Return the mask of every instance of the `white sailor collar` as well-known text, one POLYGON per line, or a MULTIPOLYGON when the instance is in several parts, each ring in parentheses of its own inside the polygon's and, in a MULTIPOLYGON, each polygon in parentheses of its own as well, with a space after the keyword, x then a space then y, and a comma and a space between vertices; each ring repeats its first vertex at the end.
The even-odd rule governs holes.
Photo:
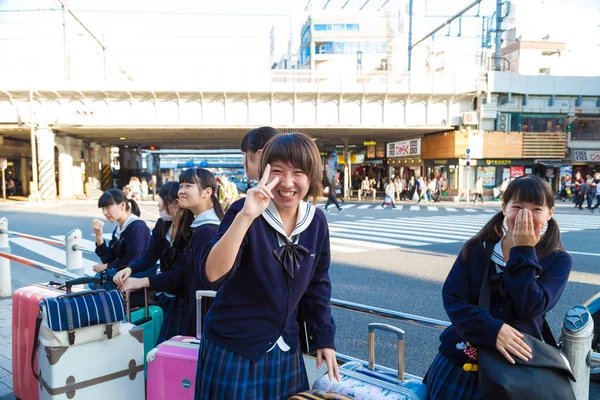
POLYGON ((132 213, 125 222, 122 227, 117 227, 114 235, 117 240, 119 240, 121 235, 131 223, 137 220, 140 220, 140 218, 136 216, 136 215, 132 213))
POLYGON ((316 208, 311 204, 301 200, 298 206, 298 213, 295 227, 289 238, 285 232, 284 227, 279 213, 273 201, 269 202, 269 204, 262 214, 263 219, 276 231, 292 242, 295 242, 291 239, 307 229, 313 220, 316 208))
POLYGON ((190 226, 192 228, 196 228, 202 225, 211 224, 220 225, 221 221, 218 217, 213 207, 210 209, 203 212, 196 216, 194 220, 190 226))

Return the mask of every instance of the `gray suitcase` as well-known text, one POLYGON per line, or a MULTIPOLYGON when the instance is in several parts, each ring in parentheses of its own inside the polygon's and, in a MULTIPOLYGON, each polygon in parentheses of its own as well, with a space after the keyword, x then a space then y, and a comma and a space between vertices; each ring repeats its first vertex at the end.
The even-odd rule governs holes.
POLYGON ((356 399, 383 400, 428 400, 428 388, 418 379, 404 379, 404 341, 405 333, 402 329, 385 324, 371 323, 368 327, 368 367, 359 362, 347 362, 340 367, 340 382, 330 381, 327 374, 320 378, 314 383, 313 388, 341 394, 356 399), (380 330, 396 334, 398 338, 398 374, 394 375, 384 372, 375 370, 375 330, 380 330))

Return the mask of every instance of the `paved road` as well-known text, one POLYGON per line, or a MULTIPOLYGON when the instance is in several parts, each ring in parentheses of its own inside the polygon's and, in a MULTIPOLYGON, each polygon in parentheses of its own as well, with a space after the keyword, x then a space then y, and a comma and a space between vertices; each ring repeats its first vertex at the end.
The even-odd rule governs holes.
MULTIPOLYGON (((489 203, 482 205, 443 203, 427 205, 401 204, 395 209, 383 209, 374 203, 349 203, 341 213, 331 207, 327 215, 330 225, 332 253, 331 278, 333 285, 333 297, 394 310, 446 320, 440 295, 443 282, 464 241, 480 229, 499 208, 497 204, 489 203)), ((559 334, 562 317, 570 306, 582 302, 600 290, 600 276, 597 272, 599 258, 598 239, 600 232, 600 215, 572 209, 571 205, 559 204, 555 216, 561 228, 564 247, 572 253, 575 262, 570 281, 561 300, 548 317, 555 334, 559 334)), ((91 246, 92 237, 91 220, 102 216, 94 203, 74 202, 49 203, 34 206, 27 204, 7 205, 0 203, 0 216, 8 217, 11 230, 47 237, 60 237, 73 228, 80 228, 91 246)), ((334 309, 338 331, 336 340, 339 352, 363 359, 367 356, 366 325, 379 319, 334 309)), ((406 366, 408 372, 422 376, 437 351, 439 331, 405 324, 396 324, 407 331, 406 366)), ((13 253, 58 266, 64 257, 61 250, 25 239, 11 238, 11 244, 13 253)), ((5 328, 7 300, 0 303, 0 398, 8 392, 11 380, 8 374, 10 351, 4 344, 10 335, 5 328)), ((20 287, 33 283, 52 279, 51 275, 18 265, 12 265, 12 287, 20 287)), ((391 337, 381 335, 377 350, 377 362, 392 367, 396 366, 395 348, 391 337)), ((142 217, 152 226, 158 216, 155 204, 144 204, 142 217)), ((590 398, 600 398, 600 390, 593 384, 590 398)), ((86 256, 88 265, 95 263, 94 255, 86 256)), ((105 233, 111 232, 111 227, 105 226, 105 233)))

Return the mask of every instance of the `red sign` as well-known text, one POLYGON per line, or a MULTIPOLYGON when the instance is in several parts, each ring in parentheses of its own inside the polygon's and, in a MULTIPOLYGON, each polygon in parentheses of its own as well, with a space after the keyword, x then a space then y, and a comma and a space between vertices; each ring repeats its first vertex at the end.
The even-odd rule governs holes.
POLYGON ((3 170, 7 169, 7 160, 6 158, 2 158, 1 161, 1 169, 3 170))
POLYGON ((515 178, 519 177, 524 176, 524 166, 511 166, 510 169, 510 178, 515 178))

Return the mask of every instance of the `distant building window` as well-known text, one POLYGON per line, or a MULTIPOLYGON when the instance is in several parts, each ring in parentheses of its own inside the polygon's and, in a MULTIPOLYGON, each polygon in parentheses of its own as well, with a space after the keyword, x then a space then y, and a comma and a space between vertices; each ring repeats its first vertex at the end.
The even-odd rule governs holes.
POLYGON ((542 75, 550 75, 550 68, 539 68, 539 74, 542 75))
POLYGON ((330 24, 315 24, 313 27, 314 31, 331 31, 332 29, 332 25, 330 24))
POLYGON ((571 140, 600 140, 600 119, 581 119, 577 118, 573 124, 573 130, 571 136, 571 140))
POLYGON ((353 32, 359 31, 359 24, 314 24, 313 27, 314 31, 320 32, 329 31, 343 32, 344 31, 355 31, 353 32))
POLYGON ((359 51, 366 54, 371 53, 386 54, 387 44, 384 42, 326 42, 315 46, 315 54, 355 54, 359 51))

